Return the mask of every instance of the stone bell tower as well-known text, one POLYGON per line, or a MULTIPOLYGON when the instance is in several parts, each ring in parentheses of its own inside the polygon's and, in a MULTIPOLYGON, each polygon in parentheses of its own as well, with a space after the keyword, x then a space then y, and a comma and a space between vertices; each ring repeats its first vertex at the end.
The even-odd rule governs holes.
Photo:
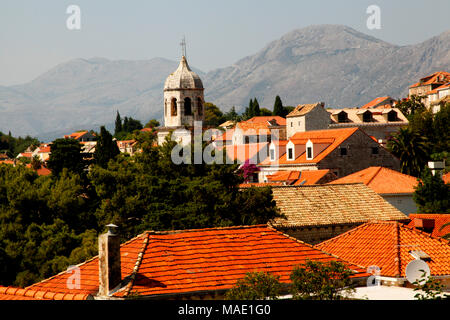
POLYGON ((167 77, 164 86, 164 127, 160 128, 158 136, 158 143, 161 144, 169 132, 175 130, 181 138, 177 140, 188 141, 191 137, 188 131, 192 132, 194 121, 199 121, 203 122, 204 118, 204 90, 202 82, 199 76, 193 71, 189 67, 185 54, 185 43, 184 38, 181 44, 183 49, 182 56, 178 68, 167 77), (185 134, 181 133, 182 129, 185 129, 185 134))

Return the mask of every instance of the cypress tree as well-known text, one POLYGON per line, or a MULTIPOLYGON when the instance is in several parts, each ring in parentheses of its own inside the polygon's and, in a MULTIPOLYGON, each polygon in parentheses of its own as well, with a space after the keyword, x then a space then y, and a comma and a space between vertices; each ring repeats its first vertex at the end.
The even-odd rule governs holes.
POLYGON ((122 127, 122 121, 119 111, 117 111, 117 114, 115 122, 115 135, 116 135, 123 130, 122 127))
POLYGON ((253 102, 253 116, 260 116, 261 113, 259 104, 256 97, 255 98, 253 102))
POLYGON ((284 117, 285 115, 284 109, 282 103, 281 98, 277 95, 275 99, 275 101, 273 111, 273 115, 275 116, 279 116, 284 117))
POLYGON ((104 126, 101 126, 100 131, 100 135, 98 139, 94 155, 95 162, 106 169, 107 163, 108 165, 109 160, 115 158, 120 152, 116 143, 113 139, 112 135, 106 130, 104 126))

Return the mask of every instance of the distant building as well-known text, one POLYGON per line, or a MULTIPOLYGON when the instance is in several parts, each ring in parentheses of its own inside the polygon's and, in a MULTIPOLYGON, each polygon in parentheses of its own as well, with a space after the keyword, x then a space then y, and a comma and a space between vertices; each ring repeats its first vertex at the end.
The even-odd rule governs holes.
POLYGON ((135 140, 119 140, 117 141, 116 142, 118 147, 121 153, 127 153, 131 156, 132 156, 138 151, 137 146, 137 141, 135 140))
POLYGON ((450 234, 450 214, 441 214, 423 213, 421 214, 418 213, 409 215, 409 217, 411 220, 408 225, 409 227, 428 233, 434 237, 442 237, 446 235, 450 234))
POLYGON ((422 101, 427 108, 432 108, 433 113, 439 112, 439 103, 443 101, 448 101, 450 93, 450 73, 445 71, 439 71, 420 79, 420 81, 416 83, 409 87, 409 97, 415 95, 423 97, 422 101))
POLYGON ((314 130, 320 130, 327 129, 330 122, 329 115, 327 111, 325 110, 323 102, 316 102, 318 103, 298 105, 295 109, 286 116, 286 130, 288 139, 298 132, 302 132, 314 130))
POLYGON ((259 174, 259 181, 264 182, 268 181, 267 176, 274 174, 279 171, 299 171, 328 169, 338 178, 342 177, 371 166, 383 166, 388 167, 394 170, 399 170, 400 166, 399 160, 386 150, 377 142, 361 130, 357 128, 345 128, 343 129, 331 129, 314 131, 298 132, 293 135, 289 140, 283 141, 272 141, 269 146, 269 156, 263 161, 258 164, 261 170, 259 174))
POLYGON ((382 97, 378 97, 366 104, 362 106, 361 105, 361 109, 372 109, 376 108, 380 109, 381 108, 385 108, 389 109, 394 107, 396 103, 396 100, 389 96, 386 96, 382 97))
POLYGON ((363 183, 372 189, 400 211, 407 215, 417 212, 417 206, 413 199, 413 194, 418 183, 417 178, 386 168, 379 166, 375 167, 370 167, 333 181, 328 184, 355 183, 363 183))
POLYGON ((78 131, 73 133, 69 135, 65 135, 64 138, 69 139, 71 138, 76 140, 80 142, 96 141, 96 136, 92 133, 86 130, 82 130, 84 131, 78 131))

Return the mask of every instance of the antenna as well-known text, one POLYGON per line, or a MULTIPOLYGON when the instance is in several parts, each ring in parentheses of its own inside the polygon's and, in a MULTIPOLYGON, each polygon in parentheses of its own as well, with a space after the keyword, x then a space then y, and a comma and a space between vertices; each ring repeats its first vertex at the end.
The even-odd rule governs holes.
POLYGON ((418 259, 414 260, 412 260, 406 267, 405 272, 407 280, 412 284, 417 281, 423 282, 424 281, 430 276, 430 269, 428 265, 425 261, 418 259))
POLYGON ((186 44, 185 37, 184 34, 181 42, 180 45, 182 48, 182 55, 186 57, 186 44))

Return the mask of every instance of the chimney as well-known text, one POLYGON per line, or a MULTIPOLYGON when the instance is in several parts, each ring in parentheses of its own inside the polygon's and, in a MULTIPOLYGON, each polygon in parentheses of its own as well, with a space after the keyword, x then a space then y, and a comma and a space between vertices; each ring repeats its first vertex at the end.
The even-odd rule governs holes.
POLYGON ((108 232, 99 236, 99 296, 108 296, 110 291, 119 285, 121 281, 121 273, 120 250, 120 239, 117 233, 117 226, 113 224, 107 224, 108 232))

